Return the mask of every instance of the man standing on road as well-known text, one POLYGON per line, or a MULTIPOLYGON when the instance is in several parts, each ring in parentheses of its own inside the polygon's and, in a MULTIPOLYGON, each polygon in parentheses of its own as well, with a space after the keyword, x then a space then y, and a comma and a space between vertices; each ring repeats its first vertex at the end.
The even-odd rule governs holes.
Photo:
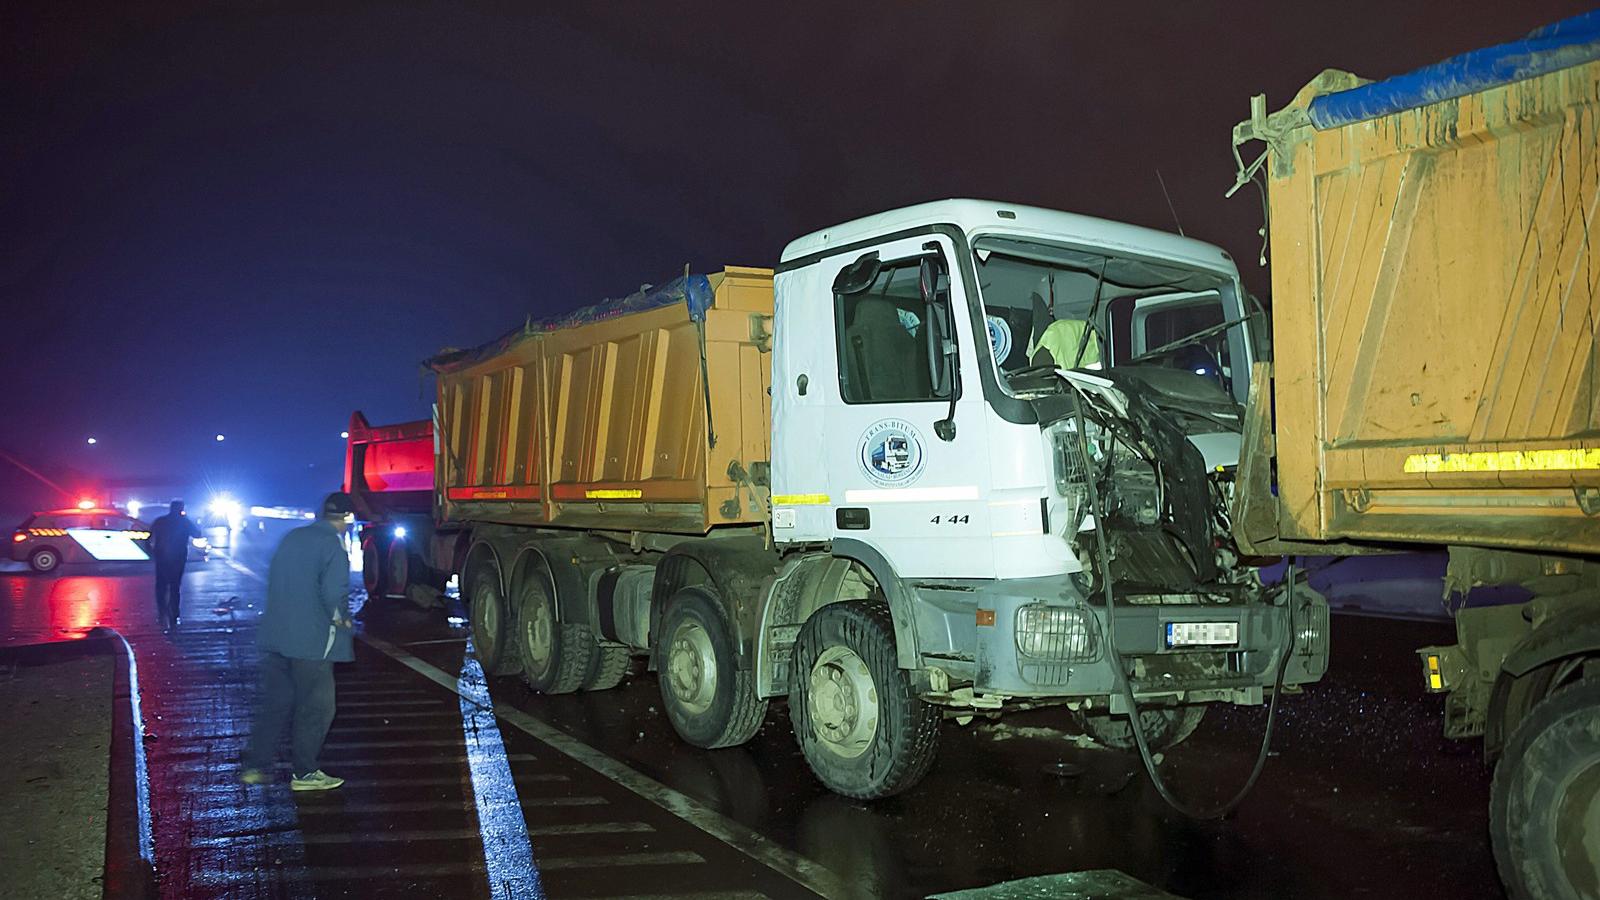
POLYGON ((266 606, 259 623, 257 641, 260 653, 260 685, 252 737, 243 762, 242 781, 248 784, 263 784, 276 761, 278 745, 287 725, 291 730, 292 791, 332 790, 345 782, 320 770, 318 757, 335 712, 334 662, 353 662, 353 645, 348 601, 350 566, 341 537, 353 512, 349 495, 335 492, 325 500, 320 521, 294 530, 284 537, 270 564, 266 606))
POLYGON ((169 513, 158 518, 151 525, 150 536, 152 555, 155 565, 155 585, 158 619, 164 631, 170 631, 178 626, 180 612, 180 587, 186 564, 189 546, 193 540, 202 536, 199 530, 186 516, 184 501, 174 499, 169 506, 169 513))

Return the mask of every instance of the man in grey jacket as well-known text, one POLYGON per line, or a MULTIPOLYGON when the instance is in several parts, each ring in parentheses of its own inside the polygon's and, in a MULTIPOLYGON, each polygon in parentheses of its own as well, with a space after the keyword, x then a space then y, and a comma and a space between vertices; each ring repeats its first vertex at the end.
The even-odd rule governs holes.
POLYGON ((245 755, 241 780, 250 785, 267 781, 284 729, 291 725, 292 790, 301 791, 337 789, 344 781, 321 771, 317 760, 335 712, 334 663, 354 660, 348 597, 350 566, 341 537, 353 512, 348 494, 334 492, 324 502, 320 521, 294 530, 284 537, 272 560, 269 571, 266 606, 259 623, 257 638, 260 655, 260 686, 252 736, 245 755))

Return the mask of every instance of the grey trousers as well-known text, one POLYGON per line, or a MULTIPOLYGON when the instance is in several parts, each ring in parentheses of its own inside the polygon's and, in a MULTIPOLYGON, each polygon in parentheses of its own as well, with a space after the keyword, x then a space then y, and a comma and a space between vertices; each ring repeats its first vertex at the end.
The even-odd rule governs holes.
POLYGON ((320 769, 318 757, 335 713, 335 686, 332 661, 292 659, 270 651, 261 651, 260 678, 253 730, 243 763, 245 768, 268 770, 276 763, 278 747, 287 726, 291 731, 291 766, 295 776, 303 776, 320 769))

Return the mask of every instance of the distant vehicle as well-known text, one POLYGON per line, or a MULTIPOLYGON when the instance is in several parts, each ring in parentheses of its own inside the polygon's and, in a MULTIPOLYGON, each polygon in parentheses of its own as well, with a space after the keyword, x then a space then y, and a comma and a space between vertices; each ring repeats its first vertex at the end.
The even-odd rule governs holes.
MULTIPOLYGON (((50 573, 66 562, 149 561, 150 526, 145 522, 114 509, 96 508, 70 508, 35 513, 16 528, 11 537, 11 559, 25 561, 37 572, 50 573)), ((207 558, 209 547, 203 538, 190 543, 189 559, 202 561, 207 558)))

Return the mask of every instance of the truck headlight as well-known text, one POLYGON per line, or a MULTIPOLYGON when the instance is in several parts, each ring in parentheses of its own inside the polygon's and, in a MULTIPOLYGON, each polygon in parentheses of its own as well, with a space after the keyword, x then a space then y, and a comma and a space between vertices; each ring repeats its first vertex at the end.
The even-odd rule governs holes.
POLYGON ((1074 662, 1091 662, 1099 657, 1099 648, 1095 622, 1089 610, 1071 607, 1054 607, 1041 604, 1033 604, 1019 608, 1017 614, 1015 632, 1017 649, 1024 656, 1039 660, 1074 662))
MULTIPOLYGON (((1050 446, 1057 492, 1063 500, 1051 510, 1051 523, 1061 527, 1053 529, 1070 540, 1081 526, 1087 512, 1088 498, 1088 480, 1091 474, 1085 467, 1078 443, 1079 439, 1074 422, 1068 421, 1055 425, 1050 432, 1050 446)), ((1095 451, 1095 443, 1098 439, 1099 428, 1090 422, 1085 422, 1092 455, 1095 451)))

